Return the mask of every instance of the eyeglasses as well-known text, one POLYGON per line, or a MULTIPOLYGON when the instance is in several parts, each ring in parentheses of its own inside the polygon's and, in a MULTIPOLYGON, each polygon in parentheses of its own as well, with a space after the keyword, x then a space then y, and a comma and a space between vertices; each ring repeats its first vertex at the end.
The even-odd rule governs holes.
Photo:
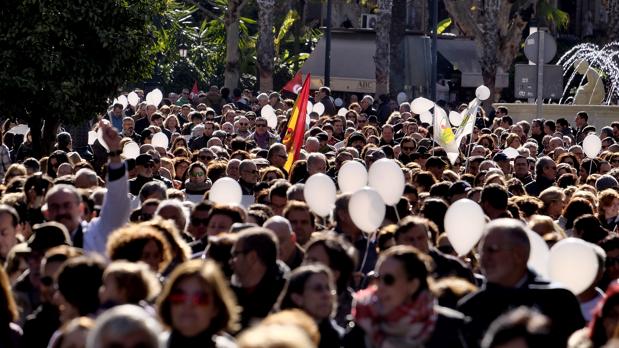
POLYGON ((257 174, 260 172, 257 170, 243 170, 243 172, 244 172, 252 174, 257 174))
POLYGON ((202 225, 206 226, 208 223, 209 219, 207 218, 202 219, 195 217, 191 217, 190 221, 192 225, 197 226, 202 225))
POLYGON ((213 159, 213 157, 209 156, 202 155, 200 156, 197 157, 201 160, 208 161, 214 160, 213 159))
POLYGON ((411 146, 403 146, 400 148, 404 151, 413 151, 415 148, 411 146))
POLYGON ((255 127, 258 128, 267 127, 267 125, 265 124, 256 124, 255 127))
POLYGON ((205 175, 205 173, 204 173, 200 171, 201 172, 194 172, 190 173, 190 177, 204 177, 205 175))
POLYGON ((392 286, 394 283, 395 285, 396 280, 395 276, 391 274, 386 274, 379 276, 381 283, 387 286, 392 286))
POLYGON ((169 300, 172 305, 187 303, 189 301, 192 305, 199 306, 204 306, 210 304, 210 296, 205 292, 201 292, 190 294, 184 292, 178 291, 180 292, 174 292, 169 296, 169 300))

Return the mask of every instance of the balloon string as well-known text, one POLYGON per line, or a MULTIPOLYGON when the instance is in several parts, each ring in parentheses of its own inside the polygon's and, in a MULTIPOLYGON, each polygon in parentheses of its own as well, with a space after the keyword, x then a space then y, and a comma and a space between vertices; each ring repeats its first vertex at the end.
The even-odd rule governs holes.
POLYGON ((363 270, 365 266, 369 252, 370 245, 373 238, 373 235, 377 232, 375 231, 368 235, 368 239, 367 242, 366 247, 360 268, 359 267, 359 272, 363 274, 363 270))
POLYGON ((591 174, 592 169, 593 159, 590 159, 590 166, 588 176, 592 175, 591 174))
POLYGON ((397 208, 397 204, 393 206, 398 222, 400 222, 401 218, 400 219, 399 213, 397 208))

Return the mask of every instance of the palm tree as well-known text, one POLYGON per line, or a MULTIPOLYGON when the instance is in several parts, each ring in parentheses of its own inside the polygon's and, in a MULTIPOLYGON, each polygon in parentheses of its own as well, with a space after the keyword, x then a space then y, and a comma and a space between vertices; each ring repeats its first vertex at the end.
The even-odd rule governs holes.
POLYGON ((240 25, 239 21, 240 17, 240 12, 242 8, 249 0, 228 0, 227 10, 224 17, 224 22, 226 30, 226 52, 224 80, 224 86, 233 89, 238 87, 241 72, 239 47, 240 33, 240 25))
POLYGON ((259 86, 261 91, 269 91, 273 89, 273 85, 274 51, 274 41, 273 28, 274 24, 273 15, 276 0, 256 0, 259 8, 258 23, 259 31, 257 45, 257 59, 259 75, 259 86))
POLYGON ((539 0, 523 0, 515 1, 493 0, 444 0, 445 6, 451 17, 463 33, 467 36, 473 37, 477 45, 478 52, 480 52, 480 63, 484 83, 495 95, 499 92, 495 87, 497 69, 501 67, 504 72, 509 70, 520 48, 523 32, 527 24, 520 11, 536 7, 539 0))
POLYGON ((376 27, 376 49, 374 58, 376 70, 375 69, 376 81, 376 96, 389 93, 389 69, 390 65, 389 38, 391 22, 391 16, 392 0, 378 0, 378 15, 376 27))

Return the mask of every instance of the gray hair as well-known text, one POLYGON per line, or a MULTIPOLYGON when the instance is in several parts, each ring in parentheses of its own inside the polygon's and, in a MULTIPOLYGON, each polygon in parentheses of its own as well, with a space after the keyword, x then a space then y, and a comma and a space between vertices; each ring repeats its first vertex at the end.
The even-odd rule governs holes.
POLYGON ((161 344, 158 337, 163 330, 162 326, 159 323, 154 317, 139 306, 126 304, 115 307, 101 314, 96 321, 95 326, 88 334, 86 344, 86 348, 103 348, 104 337, 111 335, 120 340, 128 336, 139 332, 144 334, 148 341, 146 347, 151 348, 160 348, 161 344))
POLYGON ((164 200, 168 198, 167 193, 167 188, 163 182, 156 180, 145 183, 140 190, 138 195, 140 202, 144 202, 148 197, 154 194, 158 193, 159 195, 158 200, 164 200))
POLYGON ((181 213, 180 216, 182 216, 184 221, 183 220, 182 226, 177 226, 181 232, 184 231, 187 226, 187 222, 189 221, 190 213, 190 208, 186 207, 183 203, 177 199, 166 199, 161 201, 158 206, 154 214, 155 216, 159 216, 161 210, 167 207, 172 207, 177 209, 181 213))

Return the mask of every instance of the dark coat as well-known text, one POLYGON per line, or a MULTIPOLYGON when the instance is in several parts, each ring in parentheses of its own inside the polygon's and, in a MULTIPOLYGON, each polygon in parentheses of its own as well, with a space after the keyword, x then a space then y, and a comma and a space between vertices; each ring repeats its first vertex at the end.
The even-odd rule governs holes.
POLYGON ((344 329, 340 327, 332 320, 323 320, 318 327, 320 335, 320 340, 318 348, 337 348, 341 347, 342 343, 342 339, 344 334, 344 329))
POLYGON ((56 330, 60 327, 59 312, 56 306, 49 303, 43 303, 28 317, 23 327, 24 334, 22 344, 25 347, 40 348, 47 348, 50 339, 56 330))
POLYGON ((267 271, 256 287, 252 289, 248 289, 243 287, 238 284, 232 284, 232 288, 236 295, 238 304, 242 308, 241 319, 241 324, 242 328, 248 328, 254 319, 261 319, 267 316, 273 307, 287 281, 289 273, 289 268, 283 262, 278 261, 276 265, 267 271))
POLYGON ((544 315, 548 316, 553 323, 552 329, 553 341, 557 343, 557 347, 565 347, 568 339, 571 334, 585 325, 578 300, 570 291, 537 277, 535 273, 529 272, 523 285, 517 288, 506 288, 493 284, 486 284, 478 291, 467 296, 460 301, 458 309, 467 316, 471 318, 465 329, 467 343, 471 346, 478 346, 490 324, 499 316, 511 310, 522 306, 535 308, 544 315))
POLYGON ((538 197, 541 192, 547 188, 548 188, 554 185, 554 181, 552 181, 542 176, 539 177, 535 179, 537 180, 531 182, 525 186, 525 189, 528 195, 538 197))
POLYGON ((464 263, 455 257, 442 253, 435 249, 430 249, 429 255, 432 259, 434 263, 433 277, 436 279, 453 276, 462 278, 474 284, 475 284, 475 279, 472 271, 466 267, 464 263))

